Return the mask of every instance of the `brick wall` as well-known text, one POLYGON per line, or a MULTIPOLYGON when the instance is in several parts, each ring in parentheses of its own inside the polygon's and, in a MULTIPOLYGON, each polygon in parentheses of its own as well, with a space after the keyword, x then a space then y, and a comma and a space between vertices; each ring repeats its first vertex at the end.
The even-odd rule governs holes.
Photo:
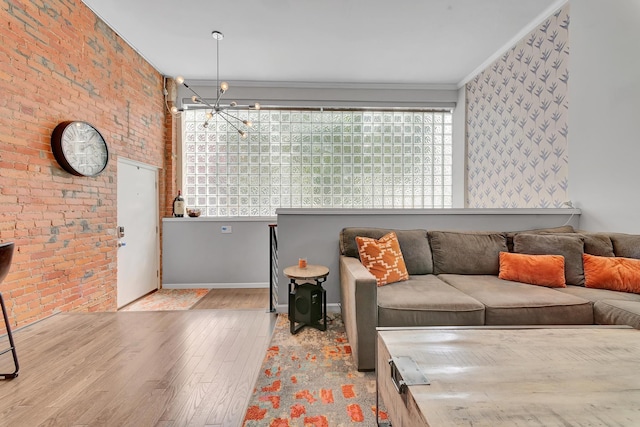
POLYGON ((0 288, 8 305, 12 326, 22 326, 60 311, 112 311, 116 309, 116 219, 117 158, 121 157, 143 162, 160 168, 160 215, 166 214, 167 194, 173 193, 175 176, 165 177, 166 162, 173 162, 173 154, 164 152, 172 147, 173 119, 166 117, 163 93, 163 77, 145 61, 79 0, 2 0, 0 7, 0 242, 13 241, 16 245, 12 269, 0 288), (93 124, 106 139, 110 152, 110 162, 103 174, 93 178, 71 176, 59 167, 51 152, 50 136, 56 124, 66 120, 82 120, 93 124))

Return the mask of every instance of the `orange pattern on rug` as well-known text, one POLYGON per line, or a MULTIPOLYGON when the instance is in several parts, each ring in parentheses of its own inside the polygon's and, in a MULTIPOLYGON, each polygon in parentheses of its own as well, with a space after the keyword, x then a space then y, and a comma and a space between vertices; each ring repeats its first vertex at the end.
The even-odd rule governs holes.
MULTIPOLYGON (((340 315, 329 313, 327 332, 306 327, 294 335, 290 335, 288 317, 282 313, 278 317, 273 337, 267 352, 243 422, 243 427, 337 427, 357 425, 368 426, 376 425, 375 386, 375 372, 358 372, 353 363, 351 351, 340 315)), ((384 410, 379 413, 380 421, 386 421, 388 417, 384 410)))

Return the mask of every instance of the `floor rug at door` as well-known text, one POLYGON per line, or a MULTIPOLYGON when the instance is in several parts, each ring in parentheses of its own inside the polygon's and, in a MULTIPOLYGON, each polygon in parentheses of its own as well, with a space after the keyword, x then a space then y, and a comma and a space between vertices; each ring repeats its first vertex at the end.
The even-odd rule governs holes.
POLYGON ((120 311, 160 311, 183 310, 188 310, 209 292, 209 289, 160 289, 120 309, 120 311))
MULTIPOLYGON (((376 426, 375 405, 375 372, 358 372, 353 363, 350 346, 347 340, 343 323, 339 314, 329 313, 327 332, 323 332, 306 326, 294 336, 290 334, 288 317, 283 314, 278 315, 273 337, 263 362, 243 423, 243 427, 308 427, 335 427, 359 425, 366 426, 376 426)), ((380 420, 388 419, 382 410, 380 420)))

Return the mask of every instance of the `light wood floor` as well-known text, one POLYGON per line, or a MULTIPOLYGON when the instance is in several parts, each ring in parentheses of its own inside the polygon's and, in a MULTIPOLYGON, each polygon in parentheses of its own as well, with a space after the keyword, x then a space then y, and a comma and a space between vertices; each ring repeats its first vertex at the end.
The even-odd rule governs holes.
MULTIPOLYGON (((273 329, 275 314, 262 310, 190 310, 184 311, 96 313, 66 313, 56 315, 14 333, 20 365, 20 375, 14 380, 0 380, 0 426, 234 426, 240 426, 273 329)), ((5 368, 7 355, 3 355, 0 369, 5 368)))
POLYGON ((269 288, 224 288, 222 289, 212 289, 199 301, 191 309, 262 309, 267 310, 269 307, 269 288))

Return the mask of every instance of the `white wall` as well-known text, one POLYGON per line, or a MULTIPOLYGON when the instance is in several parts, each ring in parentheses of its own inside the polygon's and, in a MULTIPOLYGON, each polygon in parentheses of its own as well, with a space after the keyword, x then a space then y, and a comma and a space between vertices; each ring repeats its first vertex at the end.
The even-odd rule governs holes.
POLYGON ((640 179, 640 0, 581 0, 571 2, 569 106, 569 195, 575 206, 582 209, 581 228, 593 231, 616 231, 640 234, 638 186, 640 179))
POLYGON ((570 5, 564 5, 555 11, 466 84, 467 108, 466 130, 467 134, 467 206, 473 208, 561 208, 568 198, 569 173, 568 142, 569 117, 568 92, 571 71, 569 35, 571 30, 570 5))
POLYGON ((452 208, 463 208, 467 207, 467 183, 466 179, 467 173, 467 165, 466 161, 467 157, 466 146, 466 91, 464 85, 458 92, 458 98, 456 103, 456 107, 453 111, 453 200, 452 208))

